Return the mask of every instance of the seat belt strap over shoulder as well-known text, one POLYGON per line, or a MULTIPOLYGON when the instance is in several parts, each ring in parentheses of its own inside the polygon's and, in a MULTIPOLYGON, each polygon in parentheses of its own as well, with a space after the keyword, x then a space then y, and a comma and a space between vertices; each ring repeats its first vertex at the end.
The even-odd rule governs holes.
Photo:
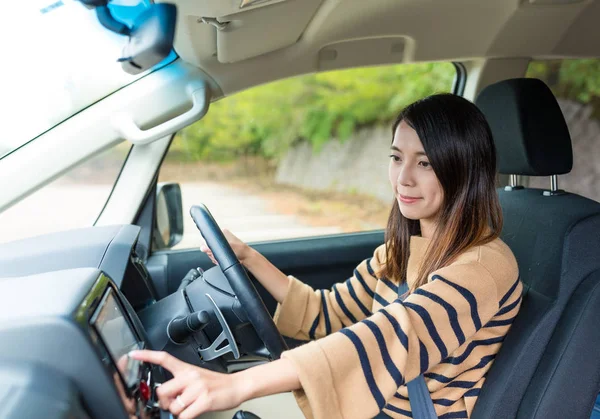
MULTIPOLYGON (((413 419, 437 419, 437 415, 428 389, 423 375, 419 375, 419 376, 407 383, 408 395, 413 419)), ((398 289, 398 296, 400 300, 405 300, 403 298, 408 291, 408 286, 406 282, 403 282, 398 289)))

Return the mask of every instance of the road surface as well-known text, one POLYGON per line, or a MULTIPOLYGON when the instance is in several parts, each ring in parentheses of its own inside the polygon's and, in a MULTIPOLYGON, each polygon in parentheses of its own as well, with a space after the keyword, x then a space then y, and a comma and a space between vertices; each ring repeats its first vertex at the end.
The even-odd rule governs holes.
MULTIPOLYGON (((177 248, 188 248, 199 244, 200 236, 189 214, 189 209, 193 204, 203 203, 207 206, 221 227, 229 229, 245 241, 252 242, 285 238, 303 237, 338 233, 342 231, 340 227, 311 227, 295 216, 275 213, 265 199, 242 189, 211 182, 181 184, 184 210, 184 238, 177 248)), ((0 214, 0 243, 47 233, 92 225, 111 189, 110 185, 51 184, 0 214)))

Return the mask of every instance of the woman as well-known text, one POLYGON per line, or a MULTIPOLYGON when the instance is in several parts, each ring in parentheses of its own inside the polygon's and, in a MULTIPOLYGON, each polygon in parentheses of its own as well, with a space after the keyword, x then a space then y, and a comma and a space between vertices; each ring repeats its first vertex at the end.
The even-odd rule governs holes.
MULTIPOLYGON (((511 251, 498 237, 502 226, 502 217, 495 189, 496 157, 490 129, 481 112, 469 101, 454 95, 442 94, 428 97, 407 107, 394 122, 389 169, 389 178, 395 197, 387 227, 385 244, 375 250, 373 257, 362 262, 349 280, 328 290, 314 290, 293 277, 287 277, 260 255, 228 232, 227 237, 239 259, 280 303, 274 318, 282 335, 314 341, 284 353, 280 360, 231 375, 218 374, 185 364, 166 354, 146 351, 133 354, 136 358, 163 365, 175 375, 158 390, 161 403, 181 418, 191 418, 204 411, 230 408, 255 397, 294 390, 297 401, 306 416, 320 418, 370 418, 381 413, 393 417, 410 417, 411 411, 406 383, 423 374, 438 417, 450 418, 469 417, 489 369, 520 307, 522 286, 518 278, 517 264, 511 251), (398 295, 403 283, 408 284, 408 292, 398 295)), ((202 250, 213 256, 205 245, 202 250)))

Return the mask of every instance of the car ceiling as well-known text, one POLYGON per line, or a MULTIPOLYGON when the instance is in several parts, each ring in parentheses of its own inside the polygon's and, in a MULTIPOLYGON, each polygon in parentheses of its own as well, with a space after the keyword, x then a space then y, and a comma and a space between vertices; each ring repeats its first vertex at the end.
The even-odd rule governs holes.
POLYGON ((528 57, 546 58, 568 56, 597 56, 600 49, 595 34, 600 16, 600 2, 590 0, 262 0, 240 10, 240 4, 249 0, 171 0, 177 4, 179 13, 175 49, 182 59, 202 69, 213 78, 225 95, 260 83, 305 73, 356 66, 407 62, 465 60, 476 58, 528 57), (223 30, 203 22, 202 18, 215 19, 219 22, 230 22, 223 30))

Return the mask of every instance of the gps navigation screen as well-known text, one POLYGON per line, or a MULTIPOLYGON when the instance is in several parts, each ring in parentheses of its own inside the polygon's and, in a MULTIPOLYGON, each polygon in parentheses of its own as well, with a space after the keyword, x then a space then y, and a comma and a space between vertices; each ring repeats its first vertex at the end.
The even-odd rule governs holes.
POLYGON ((124 315, 119 304, 116 300, 112 289, 109 290, 92 321, 94 326, 100 335, 124 379, 127 385, 130 385, 130 377, 135 376, 135 371, 132 371, 132 362, 128 359, 127 354, 132 350, 142 348, 134 333, 131 328, 130 324, 124 315))

